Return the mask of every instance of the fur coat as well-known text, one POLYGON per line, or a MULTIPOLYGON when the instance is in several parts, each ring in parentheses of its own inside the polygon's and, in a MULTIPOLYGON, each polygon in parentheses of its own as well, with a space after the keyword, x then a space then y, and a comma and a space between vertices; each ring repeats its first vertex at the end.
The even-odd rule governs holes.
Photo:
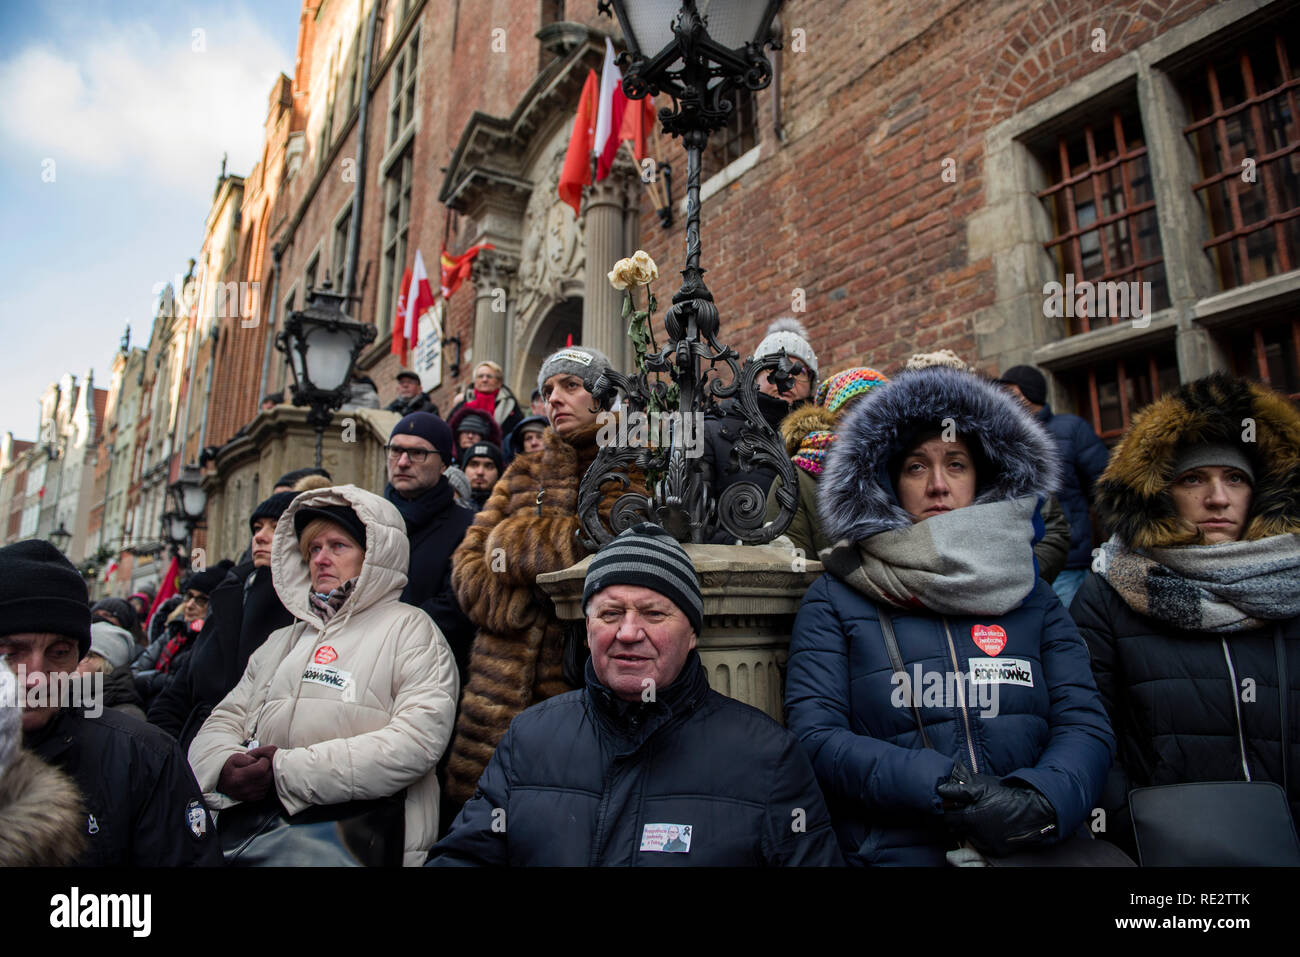
MULTIPOLYGON (((446 772, 446 793, 450 801, 462 804, 472 796, 477 782, 512 719, 531 704, 570 690, 562 675, 563 629, 550 599, 536 584, 537 575, 570 567, 588 554, 578 540, 577 502, 580 482, 597 454, 598 425, 593 424, 566 441, 549 428, 544 433, 542 450, 517 456, 500 479, 454 555, 452 582, 459 604, 478 630, 470 655, 467 681, 446 772)), ((646 493, 639 473, 628 490, 609 483, 598 509, 606 522, 614 502, 628 491, 646 493)))
POLYGON ((20 751, 14 763, 0 774, 0 867, 31 866, 70 866, 76 863, 84 849, 85 813, 77 786, 65 773, 47 764, 34 754, 20 751))

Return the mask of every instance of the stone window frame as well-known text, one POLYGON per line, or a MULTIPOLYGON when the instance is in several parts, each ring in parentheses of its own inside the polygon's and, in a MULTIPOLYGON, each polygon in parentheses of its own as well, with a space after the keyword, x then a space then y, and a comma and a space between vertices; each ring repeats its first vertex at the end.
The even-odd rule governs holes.
POLYGON ((419 111, 418 87, 420 43, 420 31, 416 28, 404 39, 402 50, 394 60, 389 72, 393 79, 389 86, 389 104, 387 112, 387 130, 385 142, 392 151, 407 133, 414 129, 419 111))
POLYGON ((323 278, 320 273, 320 266, 322 258, 323 240, 318 243, 309 256, 303 272, 303 279, 302 283, 304 302, 314 288, 318 288, 323 278))
POLYGON ((1191 186, 1203 177, 1183 129, 1191 121, 1173 74, 1219 45, 1259 27, 1262 3, 1252 0, 1230 0, 1166 32, 991 127, 985 134, 984 185, 986 205, 967 220, 969 260, 991 259, 994 267, 995 302, 972 317, 980 363, 994 362, 998 371, 1019 363, 1032 363, 1049 374, 1049 400, 1057 410, 1072 410, 1088 418, 1088 410, 1077 408, 1063 379, 1088 363, 1139 357, 1146 351, 1173 343, 1181 382, 1232 369, 1232 362, 1217 338, 1251 331, 1300 295, 1300 269, 1221 292, 1203 243, 1210 238, 1210 222, 1191 186), (1125 97, 1134 95, 1147 144, 1170 300, 1169 307, 1150 314, 1144 328, 1127 321, 1067 337, 1062 320, 1043 316, 1043 285, 1057 279, 1055 263, 1041 244, 1053 235, 1049 216, 1036 195, 1048 182, 1028 143, 1125 97))
POLYGON ((399 294, 400 279, 409 253, 412 195, 414 172, 414 137, 409 135, 401 141, 393 156, 385 164, 382 180, 383 187, 381 213, 383 228, 380 257, 381 272, 377 298, 375 324, 379 330, 377 344, 385 344, 392 331, 393 309, 399 294), (389 233, 390 188, 398 189, 398 219, 394 231, 389 233), (404 220, 402 216, 402 193, 406 194, 404 220))
MULTIPOLYGON (((281 327, 287 322, 289 315, 298 308, 297 302, 299 294, 300 281, 295 281, 290 286, 281 302, 281 327)), ((292 382, 289 372, 289 356, 282 354, 282 360, 278 363, 276 376, 277 390, 281 395, 292 382)))

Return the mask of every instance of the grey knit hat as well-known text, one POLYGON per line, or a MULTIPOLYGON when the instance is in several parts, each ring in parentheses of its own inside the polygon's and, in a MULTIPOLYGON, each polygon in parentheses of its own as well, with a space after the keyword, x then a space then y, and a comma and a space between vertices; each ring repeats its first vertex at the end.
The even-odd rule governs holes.
POLYGON ((583 346, 569 346, 556 351, 544 361, 538 374, 538 390, 544 394, 544 386, 547 379, 558 374, 571 374, 581 378, 587 390, 592 391, 597 378, 611 367, 609 359, 599 350, 583 346))
POLYGON ((594 595, 606 587, 622 584, 643 586, 661 594, 675 604, 685 614, 697 636, 701 633, 703 616, 702 596, 696 571, 682 546, 661 527, 648 523, 640 523, 625 530, 599 550, 588 567, 583 590, 583 613, 594 595))
POLYGON ((135 646, 134 640, 129 632, 106 621, 96 621, 91 624, 91 644, 89 653, 98 655, 108 662, 112 669, 120 668, 131 660, 131 654, 135 646))
POLYGON ((1247 457, 1241 449, 1225 443, 1204 443, 1186 446, 1177 453, 1172 466, 1172 477, 1176 479, 1187 471, 1200 467, 1215 466, 1238 469, 1248 477, 1252 485, 1256 482, 1254 471, 1247 457))
POLYGON ((816 354, 808 340, 808 334, 804 326, 792 317, 775 319, 768 327, 767 333, 754 352, 754 358, 758 359, 775 354, 783 348, 790 358, 800 360, 810 368, 814 378, 817 378, 818 362, 816 354))

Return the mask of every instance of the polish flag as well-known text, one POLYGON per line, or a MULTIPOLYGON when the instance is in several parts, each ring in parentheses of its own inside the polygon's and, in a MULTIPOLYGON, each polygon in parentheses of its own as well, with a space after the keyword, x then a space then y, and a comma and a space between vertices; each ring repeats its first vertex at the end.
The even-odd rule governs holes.
POLYGON ((594 149, 597 155, 596 182, 601 181, 607 176, 621 142, 620 134, 628 101, 623 91, 621 73, 615 63, 615 53, 610 37, 605 37, 605 56, 600 85, 599 104, 594 143, 594 149))
POLYGON ((653 130, 657 119, 657 111, 653 97, 647 96, 641 100, 628 103, 624 113, 619 135, 620 141, 629 141, 634 158, 639 164, 647 154, 646 137, 653 130))
POLYGON ((417 249, 411 277, 411 287, 408 291, 405 318, 405 340, 407 349, 413 349, 418 341, 418 320, 429 309, 433 307, 435 301, 421 252, 417 249))

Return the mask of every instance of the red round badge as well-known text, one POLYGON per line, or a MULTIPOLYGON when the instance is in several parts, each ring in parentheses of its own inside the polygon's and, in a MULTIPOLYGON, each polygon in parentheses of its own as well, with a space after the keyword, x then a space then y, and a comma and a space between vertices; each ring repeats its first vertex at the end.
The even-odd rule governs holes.
POLYGON ((313 661, 317 664, 329 664, 336 660, 338 656, 335 650, 330 646, 321 646, 314 654, 313 661))
POLYGON ((1000 625, 973 625, 971 631, 972 639, 980 650, 986 654, 992 656, 998 655, 1006 646, 1007 638, 1006 632, 1000 625))

